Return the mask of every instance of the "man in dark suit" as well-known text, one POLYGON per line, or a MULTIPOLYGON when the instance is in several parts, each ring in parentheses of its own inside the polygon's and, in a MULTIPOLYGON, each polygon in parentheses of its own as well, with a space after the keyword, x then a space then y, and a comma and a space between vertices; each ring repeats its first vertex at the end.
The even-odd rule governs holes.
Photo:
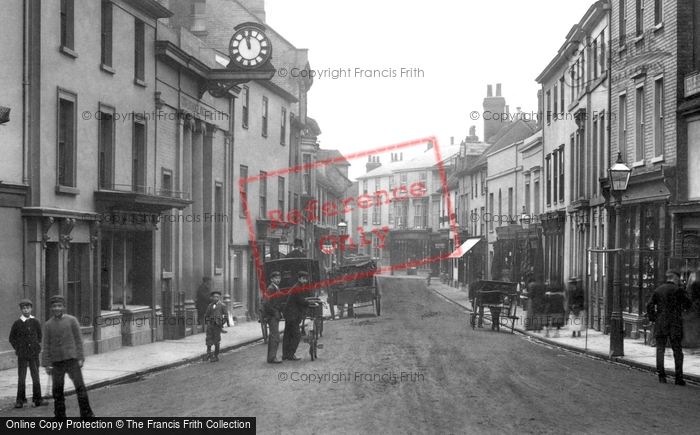
POLYGON ((295 239, 293 245, 293 250, 287 254, 285 258, 306 258, 306 255, 300 250, 303 249, 303 241, 300 239, 295 239))
POLYGON ((683 354, 681 344, 683 337, 683 311, 691 307, 691 303, 685 291, 679 288, 679 273, 675 270, 667 270, 666 275, 666 283, 657 288, 652 294, 646 308, 649 319, 655 323, 656 349, 656 362, 658 375, 660 383, 666 383, 666 374, 664 366, 664 357, 667 340, 670 342, 674 357, 675 369, 675 384, 684 386, 685 382, 683 378, 683 354))
POLYGON ((279 327, 280 317, 280 305, 281 299, 279 295, 280 290, 279 285, 281 281, 281 273, 277 271, 273 271, 270 277, 271 283, 268 287, 262 303, 262 307, 263 321, 267 323, 269 328, 267 358, 267 362, 275 364, 283 362, 276 359, 280 339, 279 327))
POLYGON ((301 335, 300 326, 304 315, 304 311, 308 308, 310 304, 305 298, 305 292, 300 291, 300 287, 306 286, 309 281, 309 274, 303 270, 298 273, 298 281, 293 287, 289 289, 283 313, 285 320, 285 324, 283 340, 283 360, 289 360, 293 361, 300 360, 295 354, 301 339, 301 335))

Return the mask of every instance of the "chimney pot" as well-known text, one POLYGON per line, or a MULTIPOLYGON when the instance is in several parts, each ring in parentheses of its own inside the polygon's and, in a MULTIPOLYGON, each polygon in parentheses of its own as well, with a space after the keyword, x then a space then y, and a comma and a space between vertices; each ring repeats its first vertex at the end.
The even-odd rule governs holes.
POLYGON ((451 136, 450 139, 451 145, 454 145, 454 136, 451 136))
POLYGON ((469 135, 471 136, 475 136, 475 132, 476 128, 475 126, 471 126, 469 130, 469 135))
POLYGON ((501 96, 501 85, 499 82, 496 86, 496 96, 499 97, 501 96))
POLYGON ((487 85, 487 97, 492 97, 492 85, 487 85))
POLYGON ((403 153, 400 153, 400 157, 399 160, 402 160, 403 156, 402 158, 403 153))

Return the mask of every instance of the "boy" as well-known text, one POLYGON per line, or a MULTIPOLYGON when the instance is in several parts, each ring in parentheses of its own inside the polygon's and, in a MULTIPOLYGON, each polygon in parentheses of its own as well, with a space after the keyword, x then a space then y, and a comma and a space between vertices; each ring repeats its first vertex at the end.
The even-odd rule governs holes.
POLYGON ((55 295, 50 298, 50 305, 53 317, 44 324, 43 335, 43 343, 42 364, 46 369, 47 374, 52 375, 53 385, 54 413, 57 420, 66 420, 66 414, 64 388, 65 374, 67 373, 73 382, 77 394, 81 418, 85 420, 91 420, 95 418, 90 406, 81 370, 84 361, 83 344, 78 322, 76 318, 65 313, 66 300, 62 295, 55 295))
POLYGON ((16 353, 18 360, 18 383, 17 398, 15 408, 22 408, 27 401, 26 396, 26 386, 25 384, 27 367, 29 367, 33 385, 33 406, 47 406, 48 402, 43 399, 41 389, 38 369, 39 363, 39 355, 41 352, 42 330, 39 321, 32 315, 33 305, 29 299, 24 299, 19 302, 19 306, 22 312, 22 316, 14 322, 10 333, 9 340, 16 353))
POLYGON ((280 319, 280 298, 278 294, 280 291, 279 285, 281 281, 281 273, 277 271, 273 271, 270 278, 272 282, 267 289, 267 291, 262 303, 263 313, 263 322, 267 322, 269 326, 267 362, 273 364, 280 364, 282 361, 276 359, 276 357, 280 341, 279 325, 280 319))
POLYGON ((207 347, 207 354, 203 357, 203 361, 218 362, 218 357, 220 346, 221 336, 223 324, 228 322, 228 312, 226 306, 220 300, 221 292, 217 290, 213 290, 210 294, 212 302, 207 309, 204 317, 206 325, 206 336, 205 343, 207 347), (212 357, 211 350, 212 344, 216 348, 212 357))

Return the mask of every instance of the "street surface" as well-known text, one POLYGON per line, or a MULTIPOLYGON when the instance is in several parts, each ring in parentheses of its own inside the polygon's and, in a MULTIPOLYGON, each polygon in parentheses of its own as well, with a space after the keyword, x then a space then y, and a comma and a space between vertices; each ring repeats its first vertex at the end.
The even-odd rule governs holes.
MULTIPOLYGON (((700 424, 700 387, 657 383, 656 375, 549 347, 505 330, 496 333, 488 328, 472 330, 465 311, 427 289, 423 280, 380 277, 382 293, 382 317, 367 316, 326 322, 318 361, 310 361, 304 342, 297 353, 303 360, 275 365, 265 363, 266 346, 260 343, 222 355, 220 363, 197 363, 152 375, 140 381, 89 391, 92 408, 98 416, 126 417, 131 416, 256 416, 259 434, 362 434, 366 433, 475 434, 485 433, 550 434, 619 434, 696 433, 700 424)), ((51 416, 54 403, 49 408, 13 410, 5 416, 51 416)), ((78 416, 75 395, 67 397, 68 416, 78 416)))

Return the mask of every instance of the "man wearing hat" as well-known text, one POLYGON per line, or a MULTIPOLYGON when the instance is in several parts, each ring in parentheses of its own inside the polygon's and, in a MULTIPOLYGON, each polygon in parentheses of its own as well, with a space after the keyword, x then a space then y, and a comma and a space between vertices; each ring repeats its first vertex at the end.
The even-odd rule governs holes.
POLYGON ((300 360, 295 354, 301 339, 301 335, 300 326, 303 318, 304 312, 311 304, 305 299, 304 292, 300 289, 309 283, 309 274, 303 270, 298 273, 298 281, 288 292, 283 313, 285 320, 285 324, 283 340, 283 360, 289 360, 293 361, 300 360))
POLYGON ((301 250, 303 247, 303 240, 298 238, 294 240, 293 246, 293 250, 287 254, 285 258, 306 258, 306 256, 301 250))
POLYGON ((33 406, 45 406, 49 404, 42 398, 42 394, 38 369, 39 365, 39 355, 41 351, 42 332, 41 325, 37 319, 31 315, 33 307, 32 301, 24 299, 19 302, 19 306, 22 313, 21 317, 13 323, 10 334, 9 341, 14 349, 18 358, 18 385, 16 403, 15 408, 22 408, 27 401, 26 394, 26 384, 25 384, 27 368, 29 367, 33 385, 33 406))
POLYGON ((477 293, 483 286, 483 272, 477 271, 475 275, 476 279, 469 284, 468 292, 469 298, 472 302, 472 312, 474 312, 479 304, 478 323, 477 327, 483 328, 484 307, 480 305, 478 299, 477 301, 478 293, 477 293))
POLYGON ((275 270, 270 276, 271 283, 268 287, 263 299, 262 308, 263 321, 267 323, 269 328, 267 358, 267 363, 277 364, 282 362, 276 358, 280 340, 279 326, 280 318, 280 305, 281 299, 279 295, 280 290, 279 285, 281 281, 281 273, 275 270))
POLYGON ((74 385, 77 395, 81 418, 86 419, 94 419, 95 417, 91 409, 81 370, 84 362, 83 343, 78 322, 76 318, 65 313, 66 301, 62 295, 55 295, 50 298, 50 306, 53 316, 43 326, 43 341, 42 366, 46 368, 46 373, 52 376, 53 384, 54 412, 56 418, 60 420, 66 420, 66 412, 64 390, 65 375, 68 374, 74 385))
POLYGON ((682 312, 691 307, 691 302, 684 290, 679 288, 679 272, 673 269, 666 272, 666 283, 658 287, 652 294, 646 308, 649 320, 655 322, 656 350, 656 361, 658 377, 661 383, 666 383, 666 374, 664 366, 664 357, 667 340, 670 342, 674 357, 675 369, 675 384, 684 386, 685 382, 683 378, 683 354, 681 344, 683 337, 683 321, 682 312))
POLYGON ((221 293, 219 290, 212 290, 210 294, 212 301, 206 311, 204 318, 206 326, 206 336, 205 343, 207 347, 207 354, 203 357, 203 361, 218 362, 218 356, 220 348, 221 335, 224 323, 228 324, 228 311, 224 303, 220 301, 221 293), (212 357, 211 350, 212 345, 214 345, 214 354, 212 357))

